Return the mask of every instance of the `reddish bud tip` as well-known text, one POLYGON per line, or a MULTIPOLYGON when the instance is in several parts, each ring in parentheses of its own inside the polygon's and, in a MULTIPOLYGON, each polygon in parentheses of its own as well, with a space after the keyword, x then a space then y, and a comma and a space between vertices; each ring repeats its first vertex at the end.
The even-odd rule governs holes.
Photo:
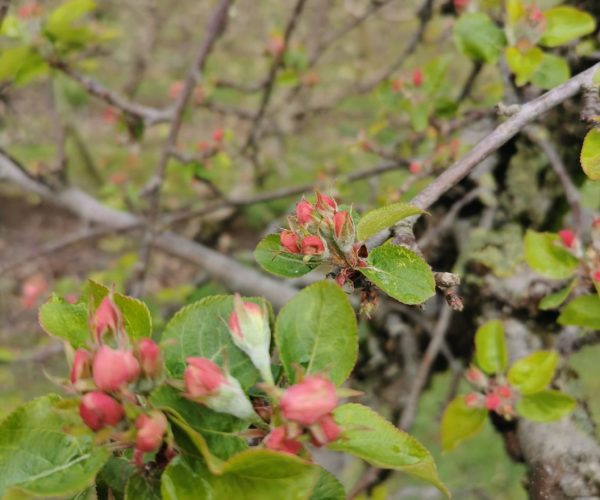
POLYGON ((470 366, 465 375, 468 382, 477 387, 484 388, 487 384, 487 378, 484 373, 475 367, 474 366, 470 366))
POLYGON ((400 92, 402 89, 404 85, 404 83, 402 79, 398 78, 399 79, 394 79, 391 83, 392 90, 395 92, 400 92))
POLYGON ((299 441, 287 437, 286 433, 286 429, 283 425, 272 430, 266 437, 263 442, 265 447, 268 449, 285 453, 295 455, 302 449, 302 445, 299 441))
POLYGON ((86 378, 90 377, 91 373, 92 357, 90 353, 84 349, 76 349, 75 355, 74 353, 73 363, 70 376, 71 383, 75 383, 82 378, 86 378))
POLYGON ((312 204, 306 200, 302 199, 296 206, 296 218, 300 224, 307 224, 313 220, 313 214, 314 208, 312 204))
POLYGON ((289 230, 283 230, 280 234, 280 244, 287 252, 291 253, 296 254, 300 253, 299 244, 299 240, 298 235, 293 232, 289 230))
MULTIPOLYGON (((240 325, 239 319, 237 314, 234 310, 231 314, 228 321, 228 325, 230 330, 234 335, 240 339, 244 338, 244 334, 240 325)), ((250 316, 258 315, 261 319, 264 317, 262 309, 259 305, 252 302, 242 302, 243 307, 250 316)))
POLYGON ((558 232, 559 236, 564 246, 568 248, 572 248, 574 246, 576 239, 575 233, 571 230, 567 229, 565 229, 558 232))
POLYGON ((485 400, 485 406, 488 410, 493 411, 497 409, 501 402, 500 398, 497 394, 494 393, 486 395, 485 400))
POLYGON ((212 134, 212 137, 214 141, 218 142, 222 142, 224 138, 224 130, 221 128, 217 128, 219 129, 214 130, 212 134))
POLYGON ((98 388, 103 391, 115 391, 119 389, 124 385, 138 378, 140 374, 140 366, 132 352, 123 350, 115 350, 107 346, 103 346, 96 355, 93 362, 93 378, 94 382, 98 388))
POLYGON ((285 418, 306 425, 310 425, 315 423, 328 414, 337 406, 337 397, 335 387, 333 383, 324 377, 319 375, 314 375, 306 378, 301 382, 292 386, 285 391, 280 401, 280 407, 285 418))
POLYGON ((465 395, 464 399, 465 403, 468 407, 478 407, 480 404, 480 398, 479 394, 475 393, 470 393, 466 395, 465 395))
POLYGON ((149 414, 142 414, 136 419, 135 426, 137 430, 135 448, 143 452, 151 452, 156 450, 160 447, 164 435, 167 429, 167 420, 164 414, 159 411, 153 411, 149 414))
POLYGON ((413 71, 412 78, 412 82, 414 86, 419 87, 423 84, 424 78, 423 73, 421 69, 418 68, 413 71))
POLYGON ((189 357, 187 360, 188 365, 184 373, 184 381, 188 394, 193 397, 200 397, 215 393, 219 387, 227 382, 226 378, 220 367, 208 359, 197 357, 189 357))
POLYGON ((592 273, 592 280, 597 283, 600 283, 600 270, 597 270, 592 273))
POLYGON ((410 173, 414 174, 418 174, 421 170, 421 164, 418 162, 411 162, 409 166, 409 169, 410 173))
POLYGON ((349 223, 350 216, 347 211, 341 211, 336 213, 335 213, 333 218, 335 235, 338 239, 341 236, 344 225, 345 224, 349 223))
POLYGON ((325 210, 330 209, 337 210, 337 204, 334 199, 330 197, 319 192, 316 192, 317 200, 316 207, 320 210, 325 210))
POLYGON ((302 254, 307 255, 319 255, 324 253, 325 249, 324 244, 320 237, 314 235, 310 235, 302 239, 301 244, 301 250, 302 254))
POLYGON ((179 98, 179 97, 183 91, 185 83, 181 80, 176 80, 178 81, 175 81, 170 85, 168 93, 170 98, 174 100, 179 98))
POLYGON ((459 10, 463 9, 467 7, 470 1, 471 0, 453 0, 454 5, 455 9, 459 10))
POLYGON ((148 338, 143 338, 138 344, 138 351, 141 368, 143 373, 148 376, 152 377, 160 373, 161 369, 161 361, 160 348, 156 342, 148 338))
POLYGON ((340 427, 336 423, 331 415, 326 415, 318 421, 315 425, 311 426, 311 430, 312 442, 317 446, 323 446, 339 438, 342 432, 340 427))
POLYGON ((501 385, 496 388, 496 394, 500 397, 504 399, 508 399, 512 397, 512 393, 511 388, 505 385, 501 385))
POLYGON ((124 414, 123 408, 118 402, 108 395, 98 391, 85 394, 81 400, 79 409, 81 418, 90 429, 97 431, 106 426, 114 426, 123 418, 124 414))
POLYGON ((40 297, 48 288, 48 283, 42 276, 38 275, 26 279, 28 280, 23 282, 21 290, 21 304, 26 308, 31 308, 36 305, 40 297))
POLYGON ((110 296, 106 296, 101 302, 92 318, 92 327, 96 337, 96 341, 100 341, 104 333, 109 330, 116 331, 121 322, 121 313, 120 311, 110 296))

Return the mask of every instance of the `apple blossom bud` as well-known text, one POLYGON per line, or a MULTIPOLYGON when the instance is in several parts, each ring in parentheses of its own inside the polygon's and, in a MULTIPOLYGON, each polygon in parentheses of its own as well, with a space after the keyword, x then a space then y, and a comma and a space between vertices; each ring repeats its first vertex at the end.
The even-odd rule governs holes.
POLYGON ((391 86, 393 91, 396 92, 400 92, 402 89, 404 85, 404 83, 402 79, 398 78, 393 80, 392 79, 391 86))
POLYGON ((115 426, 124 416, 124 409, 117 401, 108 395, 98 391, 94 391, 84 395, 81 400, 79 410, 81 418, 90 429, 97 431, 106 426, 115 426))
POLYGON ((219 142, 219 143, 223 141, 224 135, 224 130, 221 128, 217 128, 219 129, 214 130, 212 134, 212 137, 214 141, 219 142))
POLYGON ((310 425, 315 423, 328 414, 336 407, 338 399, 336 393, 335 385, 331 381, 320 375, 313 375, 306 378, 301 382, 292 386, 285 391, 280 400, 280 407, 285 418, 306 425, 310 425))
POLYGON ((333 220, 335 240, 340 249, 345 253, 351 250, 356 238, 354 223, 350 214, 346 211, 341 211, 334 214, 333 220))
POLYGON ((159 411, 153 411, 148 414, 142 414, 136 419, 135 426, 137 430, 135 448, 143 452, 151 452, 157 450, 160 446, 167 429, 167 420, 164 414, 159 411))
POLYGON ((305 255, 320 255, 325 252, 325 248, 324 244, 322 240, 319 236, 313 235, 309 235, 301 240, 301 253, 305 255))
POLYGON ((417 175, 421 170, 421 164, 418 162, 415 161, 410 163, 409 168, 410 173, 417 175))
POLYGON ((296 254, 300 253, 299 244, 299 239, 297 234, 289 230, 283 230, 280 234, 280 243, 283 248, 290 253, 296 254))
POLYGON ((319 446, 323 446, 339 438, 342 432, 340 427, 335 422, 331 415, 326 415, 315 424, 310 427, 311 432, 313 445, 319 446))
POLYGON ((470 0, 453 0, 454 5, 455 9, 459 10, 467 7, 470 2, 470 0))
POLYGON ((470 366, 465 375, 467 381, 474 386, 482 389, 487 387, 488 383, 488 379, 484 373, 474 366, 470 366))
POLYGON ((483 403, 481 395, 477 393, 470 393, 466 395, 465 395, 464 399, 466 406, 473 408, 479 407, 483 407, 483 403))
POLYGON ((309 223, 313 221, 313 216, 314 208, 312 204, 303 198, 296 206, 296 211, 295 209, 297 219, 300 224, 305 224, 309 223))
POLYGON ((576 237, 573 231, 568 229, 565 229, 558 232, 559 236, 564 246, 568 248, 573 248, 574 245, 576 241, 576 237))
POLYGON ((137 347, 142 373, 151 378, 160 374, 162 366, 161 365, 161 357, 160 348, 156 342, 149 338, 144 338, 138 342, 137 347))
POLYGON ((424 77, 421 69, 418 68, 413 71, 412 76, 412 82, 414 86, 419 87, 423 84, 424 77))
POLYGON ((600 283, 600 270, 597 270, 592 273, 592 280, 596 283, 600 283))
POLYGON ((122 323, 122 317, 120 311, 112 299, 109 295, 103 299, 94 314, 91 321, 92 327, 94 331, 96 341, 99 342, 106 331, 109 330, 116 331, 122 323))
POLYGON ((272 430, 263 441, 265 448, 293 455, 295 455, 302 449, 302 444, 295 439, 290 438, 286 436, 286 427, 281 426, 272 430))
POLYGON ((265 308, 258 305, 252 302, 243 302, 238 293, 234 297, 234 309, 229 318, 228 325, 234 344, 249 356, 253 364, 259 371, 264 381, 270 384, 274 383, 271 371, 270 358, 270 349, 271 335, 268 314, 265 308))
POLYGON ((500 385, 496 388, 495 392, 498 396, 504 399, 508 399, 512 397, 512 393, 511 388, 505 385, 500 385))
POLYGON ((91 374, 92 357, 90 353, 84 349, 80 348, 75 351, 73 361, 70 377, 71 383, 75 383, 79 380, 83 378, 89 378, 91 374))
POLYGON ((124 350, 115 350, 107 346, 103 346, 95 356, 93 363, 93 379, 98 389, 105 391, 115 391, 119 389, 124 385, 138 378, 140 374, 140 366, 132 352, 124 350))
POLYGON ((317 201, 316 206, 320 211, 324 211, 326 212, 332 210, 334 211, 337 210, 337 204, 334 199, 323 194, 317 191, 316 196, 317 194, 317 201))
POLYGON ((496 410, 501 403, 501 399, 497 394, 493 393, 486 395, 485 400, 485 406, 488 410, 492 411, 496 410))
POLYGON ((183 92, 185 84, 182 80, 178 80, 176 81, 175 81, 170 85, 168 93, 170 98, 174 100, 178 99, 182 92, 183 92))
POLYGON ((186 359, 188 365, 184 373, 184 380, 188 394, 193 397, 202 397, 216 392, 220 386, 226 383, 226 378, 220 367, 210 360, 205 358, 194 357, 190 357, 186 359))

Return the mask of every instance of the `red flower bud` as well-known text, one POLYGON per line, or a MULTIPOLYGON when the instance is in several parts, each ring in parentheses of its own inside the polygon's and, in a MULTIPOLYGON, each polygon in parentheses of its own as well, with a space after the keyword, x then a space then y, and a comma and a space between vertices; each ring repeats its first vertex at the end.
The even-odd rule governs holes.
POLYGON ((421 69, 418 68, 413 71, 412 78, 413 85, 417 87, 420 87, 423 83, 424 78, 423 73, 421 69))
POLYGON ((323 446, 337 439, 341 434, 341 429, 335 422, 331 415, 326 415, 318 421, 315 425, 311 426, 311 430, 312 442, 317 446, 323 446))
POLYGON ((395 92, 399 92, 402 90, 404 83, 402 79, 398 78, 393 80, 392 79, 391 86, 393 91, 395 92))
POLYGON ((316 196, 317 194, 317 200, 316 207, 320 210, 326 210, 329 208, 337 211, 337 204, 334 199, 323 194, 317 191, 316 196))
POLYGON ((164 414, 159 411, 153 411, 149 414, 142 414, 136 419, 135 426, 138 430, 136 438, 135 448, 143 452, 151 452, 157 450, 160 446, 167 429, 167 420, 164 414))
POLYGON ((496 388, 496 394, 500 397, 504 399, 508 399, 512 397, 512 393, 511 389, 507 386, 505 385, 501 385, 496 388))
POLYGON ((475 367, 474 366, 470 366, 465 375, 466 380, 476 387, 483 388, 487 386, 488 380, 484 373, 475 367))
POLYGON ((170 85, 168 93, 170 98, 174 100, 178 99, 182 92, 183 92, 185 84, 182 80, 178 80, 176 81, 175 81, 170 85))
POLYGON ((337 406, 337 398, 335 386, 332 382, 320 375, 314 375, 306 378, 301 382, 292 386, 285 391, 280 401, 280 407, 285 418, 306 425, 310 425, 315 423, 328 414, 337 406))
POLYGON ((84 349, 80 348, 75 351, 70 377, 71 383, 75 383, 82 378, 86 378, 90 377, 91 373, 92 357, 90 353, 84 349))
POLYGON ((91 323, 96 337, 96 341, 100 341, 104 333, 108 330, 116 331, 118 327, 122 322, 121 312, 120 311, 110 296, 106 296, 101 302, 93 316, 91 323))
POLYGON ((596 217, 593 221, 592 223, 592 227, 595 229, 600 229, 600 217, 596 217))
POLYGON ((184 380, 188 394, 193 397, 200 397, 215 393, 220 387, 227 382, 226 378, 220 367, 208 359, 197 357, 189 357, 187 360, 188 365, 184 373, 184 380))
POLYGON ((480 407, 481 405, 481 397, 479 394, 475 393, 470 393, 466 395, 465 395, 464 399, 465 403, 468 407, 480 407))
POLYGON ((266 437, 263 442, 266 448, 271 450, 278 451, 292 455, 296 455, 302 448, 302 445, 299 441, 286 437, 286 429, 283 425, 272 430, 266 437))
POLYGON ((592 280, 597 283, 600 283, 600 270, 597 270, 592 273, 592 280))
POLYGON ((48 288, 48 283, 42 276, 36 275, 23 282, 21 290, 21 303, 26 308, 31 308, 35 306, 39 298, 48 288))
POLYGON ((486 395, 485 400, 485 406, 488 410, 492 411, 496 410, 501 403, 501 399, 500 398, 497 394, 493 393, 486 395))
POLYGON ((319 255, 324 253, 325 249, 324 244, 320 237, 313 235, 309 235, 302 239, 301 244, 301 250, 302 254, 307 255, 319 255))
POLYGON ((224 130, 221 128, 217 128, 219 129, 214 130, 212 134, 212 137, 214 141, 219 142, 223 141, 224 135, 224 130))
POLYGON ((302 199, 296 206, 296 215, 297 219, 300 224, 305 224, 311 222, 313 219, 313 214, 314 208, 312 204, 306 200, 302 199))
POLYGON ((291 253, 296 254, 300 253, 298 242, 298 236, 293 232, 289 230, 283 230, 280 234, 280 244, 287 252, 291 253))
POLYGON ((93 379, 99 390, 106 391, 116 391, 124 385, 136 379, 140 374, 140 366, 132 352, 124 350, 115 350, 107 346, 103 346, 96 355, 93 362, 93 379))
POLYGON ((559 231, 559 236, 564 246, 568 248, 572 248, 574 246, 576 239, 575 233, 573 231, 566 229, 559 231))
POLYGON ((97 431, 106 426, 114 426, 124 417, 124 409, 118 402, 108 395, 98 391, 96 391, 85 394, 81 400, 79 409, 81 418, 90 429, 97 431))
POLYGON ((471 0, 453 0, 454 5, 455 9, 459 10, 464 8, 467 7, 470 1, 471 0))
POLYGON ((160 349, 157 343, 148 338, 144 338, 138 342, 138 352, 142 371, 146 376, 152 377, 160 373, 161 369, 161 360, 160 349))
POLYGON ((418 174, 421 170, 421 165, 420 163, 415 161, 410 163, 409 168, 410 173, 414 174, 418 174))
POLYGON ((342 211, 335 213, 333 218, 335 235, 338 239, 341 235, 344 224, 351 223, 350 214, 346 211, 342 211))

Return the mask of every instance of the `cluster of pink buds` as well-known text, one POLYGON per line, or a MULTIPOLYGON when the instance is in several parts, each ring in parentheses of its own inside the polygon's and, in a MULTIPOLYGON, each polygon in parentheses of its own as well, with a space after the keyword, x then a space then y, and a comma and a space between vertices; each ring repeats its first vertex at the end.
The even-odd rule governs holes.
POLYGON ((592 223, 591 240, 590 244, 585 248, 581 241, 571 229, 564 229, 558 232, 561 245, 565 248, 582 262, 582 268, 592 284, 598 289, 600 289, 600 218, 596 218, 592 223))
POLYGON ((78 411, 84 423, 95 432, 109 428, 111 440, 126 446, 133 446, 135 459, 138 464, 143 464, 143 453, 157 452, 161 447, 168 429, 167 420, 162 412, 154 410, 149 411, 139 406, 135 392, 149 392, 162 377, 163 366, 160 348, 154 341, 148 338, 143 338, 131 349, 128 345, 128 340, 122 328, 123 320, 121 313, 110 295, 103 299, 90 321, 93 337, 93 344, 89 349, 79 348, 74 353, 70 376, 71 388, 82 394, 78 411), (105 343, 108 331, 113 333, 116 346, 112 347, 105 343))
POLYGON ((302 449, 303 436, 308 436, 313 445, 322 446, 339 438, 342 431, 333 419, 332 412, 338 404, 338 398, 334 384, 326 378, 320 375, 313 375, 290 387, 282 395, 279 402, 283 423, 273 429, 264 440, 264 446, 269 449, 295 455, 302 449))
POLYGON ((517 392, 506 383, 500 376, 489 377, 472 365, 467 371, 465 376, 468 382, 476 388, 479 392, 471 392, 465 396, 465 402, 468 407, 475 408, 484 408, 499 415, 508 420, 514 418, 515 414, 515 406, 518 396, 517 392))

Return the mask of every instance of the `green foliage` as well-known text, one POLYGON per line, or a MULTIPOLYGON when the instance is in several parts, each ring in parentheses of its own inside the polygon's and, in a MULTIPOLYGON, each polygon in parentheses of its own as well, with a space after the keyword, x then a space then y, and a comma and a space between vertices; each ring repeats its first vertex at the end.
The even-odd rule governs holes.
POLYGON ((408 474, 415 476, 432 484, 449 497, 449 492, 438 476, 436 466, 429 452, 413 437, 398 429, 369 408, 358 404, 346 404, 337 408, 334 412, 334 418, 343 431, 343 438, 335 441, 328 445, 329 449, 353 454, 378 467, 400 470, 408 474))
POLYGON ((532 230, 528 230, 525 236, 524 244, 525 248, 525 258, 529 266, 538 273, 546 277, 556 279, 564 279, 570 277, 579 265, 579 260, 561 245, 558 235, 551 233, 540 233, 532 230))
POLYGON ((531 80, 541 64, 544 57, 543 51, 537 47, 533 47, 525 51, 521 51, 515 47, 508 47, 506 50, 506 58, 509 69, 516 75, 516 84, 519 86, 523 86, 531 80))
POLYGON ((394 203, 368 212, 362 216, 356 227, 357 237, 360 241, 364 241, 375 235, 384 229, 392 226, 401 220, 411 216, 426 213, 418 207, 405 203, 394 203))
POLYGON ((306 274, 315 268, 321 263, 319 259, 312 258, 312 259, 305 261, 304 256, 283 252, 280 245, 278 234, 273 234, 264 238, 255 249, 254 256, 259 265, 266 271, 275 275, 290 278, 295 278, 306 274))
POLYGON ((600 329, 600 297, 597 295, 586 295, 577 297, 567 304, 558 318, 558 323, 562 325, 572 325, 596 330, 600 329))
POLYGON ((538 422, 548 422, 562 418, 572 412, 576 405, 575 399, 559 391, 551 390, 545 390, 523 396, 517 403, 517 411, 519 415, 530 420, 538 422))
POLYGON ((577 280, 573 280, 569 285, 558 291, 546 296, 540 302, 538 306, 540 310, 545 310, 554 309, 562 305, 569 296, 572 291, 577 284, 577 280))
POLYGON ((62 496, 76 493, 91 485, 95 476, 109 457, 108 450, 93 443, 92 436, 89 432, 81 430, 67 435, 64 430, 79 423, 79 419, 76 409, 71 406, 58 410, 61 400, 57 395, 50 395, 32 401, 20 407, 0 423, 0 497, 17 489, 17 494, 46 497, 62 496))
POLYGON ((465 402, 464 396, 458 396, 449 403, 444 412, 441 424, 441 431, 442 449, 445 451, 450 451, 463 441, 479 433, 485 424, 487 417, 487 411, 482 408, 475 408, 467 406, 465 402))
POLYGON ((88 310, 86 304, 81 303, 71 304, 56 295, 52 295, 48 302, 40 308, 39 316, 39 320, 42 327, 48 334, 66 341, 75 348, 84 347, 90 339, 89 325, 88 320, 88 310))
POLYGON ((546 27, 540 43, 548 47, 556 47, 564 44, 591 33, 595 30, 596 23, 593 17, 589 14, 573 7, 567 6, 559 6, 548 10, 544 14, 546 22, 546 27))
POLYGON ((454 27, 454 39, 457 46, 465 55, 474 60, 486 63, 492 63, 496 62, 501 54, 506 42, 503 31, 497 26, 487 14, 480 13, 471 13, 462 15, 456 23, 454 27))
POLYGON ((593 180, 600 180, 600 130, 594 128, 588 132, 584 140, 580 158, 582 167, 586 175, 593 180))
POLYGON ((369 267, 360 269, 361 273, 388 295, 405 304, 418 304, 422 303, 435 294, 435 283, 433 274, 428 264, 414 252, 403 247, 389 243, 373 249, 368 256, 369 267))
POLYGON ((544 54, 541 62, 532 76, 531 80, 533 84, 542 89, 551 89, 563 83, 569 79, 571 75, 570 69, 568 63, 564 58, 551 54, 544 54))
POLYGON ((295 365, 299 363, 305 368, 306 374, 325 373, 335 384, 340 385, 347 379, 356 362, 358 351, 358 342, 357 325, 353 309, 346 295, 338 285, 330 281, 321 281, 302 290, 282 309, 277 319, 275 339, 279 350, 279 354, 288 379, 292 383, 295 379, 295 365))
POLYGON ((516 361, 510 368, 508 375, 508 380, 510 384, 518 389, 524 395, 532 394, 540 391, 547 387, 553 378, 558 360, 558 354, 554 351, 537 351, 529 355, 516 361))
POLYGON ((162 500, 162 497, 160 493, 160 483, 158 478, 138 475, 136 474, 130 478, 127 484, 125 492, 125 500, 136 500, 140 499, 149 500, 162 500))
POLYGON ((4 48, 0 56, 0 81, 5 81, 9 80, 18 85, 24 85, 46 70, 47 66, 43 59, 38 52, 31 47, 26 45, 21 45, 17 46, 4 48))
POLYGON ((487 322, 478 329, 475 336, 475 358, 478 365, 486 374, 495 374, 504 372, 508 365, 508 355, 504 335, 504 328, 502 322, 498 320, 492 320, 487 322))
POLYGON ((310 500, 344 500, 346 496, 343 486, 340 483, 335 476, 324 469, 320 469, 320 473, 319 478, 310 498, 310 500))

